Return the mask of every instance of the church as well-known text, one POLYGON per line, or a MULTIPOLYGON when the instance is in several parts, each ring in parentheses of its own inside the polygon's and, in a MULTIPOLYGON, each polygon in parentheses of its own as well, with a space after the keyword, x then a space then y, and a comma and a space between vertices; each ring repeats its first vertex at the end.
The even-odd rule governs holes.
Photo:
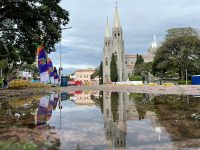
MULTIPOLYGON (((118 73, 118 80, 119 82, 126 81, 128 80, 128 76, 134 73, 134 68, 137 56, 136 54, 132 55, 128 54, 125 54, 124 42, 123 33, 122 27, 120 23, 120 19, 118 9, 116 5, 114 20, 114 25, 112 29, 112 33, 111 35, 108 19, 107 20, 105 35, 104 39, 103 58, 102 63, 103 61, 103 82, 105 83, 109 83, 111 82, 110 77, 110 64, 112 56, 113 53, 115 55, 118 73)), ((155 53, 158 48, 160 44, 157 41, 155 36, 154 35, 154 40, 151 44, 150 49, 149 47, 148 52, 146 55, 142 55, 144 59, 145 62, 152 62, 155 55, 155 53)))

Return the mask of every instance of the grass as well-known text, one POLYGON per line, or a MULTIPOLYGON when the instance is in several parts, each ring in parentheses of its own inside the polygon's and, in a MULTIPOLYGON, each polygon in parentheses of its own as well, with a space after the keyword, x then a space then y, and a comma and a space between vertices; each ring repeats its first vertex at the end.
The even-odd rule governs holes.
POLYGON ((5 141, 0 141, 0 149, 3 150, 36 150, 38 149, 38 145, 32 142, 19 142, 5 141))

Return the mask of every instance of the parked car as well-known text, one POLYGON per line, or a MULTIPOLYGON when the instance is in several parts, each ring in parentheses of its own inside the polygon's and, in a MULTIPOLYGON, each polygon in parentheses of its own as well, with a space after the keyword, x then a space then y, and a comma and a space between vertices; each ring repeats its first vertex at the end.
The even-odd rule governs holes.
POLYGON ((68 82, 68 86, 81 86, 82 84, 82 82, 81 81, 77 81, 69 80, 68 82))

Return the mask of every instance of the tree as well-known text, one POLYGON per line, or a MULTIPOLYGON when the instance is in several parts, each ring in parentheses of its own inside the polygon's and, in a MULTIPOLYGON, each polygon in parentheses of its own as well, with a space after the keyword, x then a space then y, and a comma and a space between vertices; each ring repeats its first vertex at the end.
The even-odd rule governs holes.
POLYGON ((118 103, 119 99, 119 93, 117 92, 112 92, 111 95, 111 110, 113 118, 114 123, 115 122, 119 120, 118 113, 118 109, 119 101, 118 103))
POLYGON ((142 56, 143 55, 138 55, 137 53, 137 56, 134 69, 134 75, 138 75, 141 76, 142 71, 144 70, 144 60, 142 56))
POLYGON ((8 67, 12 69, 17 67, 25 62, 31 65, 35 60, 36 53, 36 49, 37 45, 43 43, 45 46, 47 52, 49 53, 55 50, 55 44, 60 41, 61 37, 62 25, 66 25, 69 20, 69 13, 65 10, 61 8, 59 4, 61 0, 52 1, 46 0, 23 0, 18 1, 14 0, 1 0, 0 5, 0 60, 5 58, 8 62, 8 67))
POLYGON ((100 78, 99 83, 99 84, 103 84, 103 62, 101 60, 99 71, 99 80, 100 78))
POLYGON ((99 68, 96 68, 94 73, 91 75, 90 79, 93 79, 97 77, 98 75, 99 77, 99 68))
POLYGON ((136 63, 135 61, 135 66, 139 65, 140 64, 144 63, 144 59, 143 59, 142 55, 138 55, 137 53, 136 63))
POLYGON ((176 38, 172 38, 166 41, 158 50, 154 59, 152 67, 153 74, 162 77, 174 77, 177 73, 181 80, 182 80, 186 79, 185 74, 186 69, 190 74, 195 72, 199 72, 200 73, 199 61, 200 57, 200 39, 199 39, 195 36, 183 36, 176 38))
POLYGON ((167 40, 174 38, 176 38, 186 36, 191 36, 198 37, 199 33, 200 32, 196 29, 190 27, 187 27, 183 28, 174 28, 167 30, 166 39, 167 40))
POLYGON ((113 53, 112 56, 110 66, 110 77, 112 82, 117 82, 118 81, 118 77, 117 66, 115 56, 113 53))

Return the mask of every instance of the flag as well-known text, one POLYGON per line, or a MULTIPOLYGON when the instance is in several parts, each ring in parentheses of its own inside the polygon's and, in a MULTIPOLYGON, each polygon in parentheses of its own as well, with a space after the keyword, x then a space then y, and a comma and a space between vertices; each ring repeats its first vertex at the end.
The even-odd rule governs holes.
POLYGON ((54 77, 54 73, 53 64, 50 58, 47 58, 48 69, 49 75, 50 77, 54 77))
POLYGON ((37 50, 38 60, 38 64, 40 75, 40 81, 44 83, 48 83, 49 81, 48 67, 47 60, 47 55, 44 48, 44 45, 39 45, 41 46, 38 46, 37 50))
POLYGON ((59 77, 56 67, 54 67, 54 82, 55 84, 59 84, 59 77))
POLYGON ((47 58, 46 51, 45 53, 44 47, 45 46, 41 45, 37 48, 38 62, 39 72, 42 73, 48 71, 47 58))

